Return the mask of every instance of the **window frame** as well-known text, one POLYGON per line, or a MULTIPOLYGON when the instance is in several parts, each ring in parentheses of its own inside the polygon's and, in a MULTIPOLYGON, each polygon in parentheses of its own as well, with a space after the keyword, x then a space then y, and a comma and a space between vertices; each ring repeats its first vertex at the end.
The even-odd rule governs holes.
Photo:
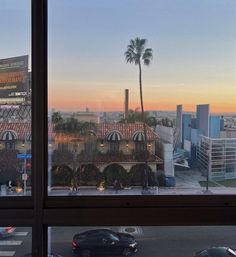
POLYGON ((200 195, 190 195, 128 196, 86 196, 74 197, 70 196, 64 197, 47 195, 48 167, 48 122, 47 113, 48 109, 47 66, 48 57, 47 54, 47 18, 48 13, 47 0, 31 0, 32 16, 32 119, 32 166, 33 170, 32 175, 32 197, 0 197, 0 218, 2 226, 28 226, 32 227, 32 248, 33 257, 40 256, 46 256, 47 248, 47 230, 48 226, 83 226, 91 225, 98 226, 111 225, 115 226, 124 225, 146 225, 150 226, 179 225, 236 225, 236 195, 212 195, 208 194, 200 195))

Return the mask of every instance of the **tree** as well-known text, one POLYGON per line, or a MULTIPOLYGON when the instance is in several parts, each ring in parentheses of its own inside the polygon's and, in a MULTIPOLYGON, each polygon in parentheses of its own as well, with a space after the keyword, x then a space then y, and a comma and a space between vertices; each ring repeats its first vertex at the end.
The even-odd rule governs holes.
POLYGON ((174 125, 173 121, 167 117, 166 117, 164 118, 163 118, 157 122, 157 124, 167 127, 173 127, 174 125))
MULTIPOLYGON (((122 123, 129 123, 142 122, 142 114, 139 110, 139 108, 137 108, 134 110, 130 109, 128 112, 128 114, 126 118, 122 117, 121 118, 119 122, 122 123)), ((148 112, 145 112, 145 120, 148 115, 148 112)))
POLYGON ((150 116, 146 118, 146 122, 148 126, 153 127, 155 128, 157 124, 157 120, 154 116, 150 116))
POLYGON ((63 119, 60 112, 53 112, 52 117, 52 123, 55 124, 61 123, 63 120, 63 119))
POLYGON ((17 154, 19 154, 19 152, 18 150, 6 149, 8 150, 5 149, 1 150, 0 151, 0 184, 4 184, 9 180, 16 181, 17 179, 21 179, 21 173, 18 171, 20 171, 21 163, 20 159, 17 158, 17 154))
POLYGON ((147 134, 146 130, 145 117, 143 101, 142 79, 142 67, 141 62, 143 61, 144 65, 149 65, 152 58, 153 57, 151 48, 146 48, 145 50, 145 46, 147 41, 146 39, 141 39, 137 37, 133 40, 130 40, 130 44, 127 46, 127 50, 125 53, 126 62, 129 63, 133 63, 139 67, 139 83, 140 99, 141 107, 142 119, 144 130, 144 144, 145 148, 144 155, 145 160, 144 175, 144 188, 147 189, 148 185, 148 178, 147 174, 148 170, 147 155, 147 134))

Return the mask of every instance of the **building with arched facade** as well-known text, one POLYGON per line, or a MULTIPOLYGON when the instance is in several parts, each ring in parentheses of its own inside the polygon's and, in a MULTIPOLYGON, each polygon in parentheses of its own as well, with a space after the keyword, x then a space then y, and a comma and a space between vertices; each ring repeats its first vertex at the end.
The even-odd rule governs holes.
MULTIPOLYGON (((56 131, 49 123, 49 156, 59 152, 61 157, 57 158, 52 158, 51 166, 66 165, 72 169, 84 168, 89 167, 93 167, 101 173, 115 167, 123 170, 128 173, 139 165, 143 166, 145 162, 144 157, 144 149, 145 151, 143 124, 141 123, 100 123, 92 130, 88 130, 85 134, 75 131, 72 133, 68 133, 65 131, 56 131), (71 153, 71 159, 66 157, 66 153, 71 153)), ((0 149, 8 150, 13 149, 17 150, 21 153, 29 152, 31 148, 31 123, 0 123, 0 149)), ((149 170, 155 172, 158 165, 163 163, 163 160, 157 156, 155 147, 156 143, 159 139, 159 135, 150 127, 146 125, 147 135, 147 148, 148 152, 147 157, 149 170)))

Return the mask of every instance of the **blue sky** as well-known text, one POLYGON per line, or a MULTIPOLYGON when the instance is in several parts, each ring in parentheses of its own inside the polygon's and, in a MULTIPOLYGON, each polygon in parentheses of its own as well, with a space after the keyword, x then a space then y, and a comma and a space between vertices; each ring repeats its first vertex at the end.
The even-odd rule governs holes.
MULTIPOLYGON (((174 109, 176 104, 183 103, 188 110, 193 110, 195 104, 202 103, 210 103, 213 111, 231 111, 236 110, 235 98, 236 92, 236 0, 85 0, 49 0, 49 102, 51 107, 68 110, 84 109, 88 107, 92 110, 119 110, 123 108, 123 96, 125 87, 130 89, 131 107, 135 108, 139 104, 137 67, 125 63, 124 54, 129 40, 138 36, 149 40, 147 46, 152 48, 154 57, 150 67, 144 68, 143 73, 145 104, 148 109, 174 109)), ((23 55, 30 51, 30 1, 20 0, 0 0, 0 30, 2 35, 0 58, 17 55, 23 55)))

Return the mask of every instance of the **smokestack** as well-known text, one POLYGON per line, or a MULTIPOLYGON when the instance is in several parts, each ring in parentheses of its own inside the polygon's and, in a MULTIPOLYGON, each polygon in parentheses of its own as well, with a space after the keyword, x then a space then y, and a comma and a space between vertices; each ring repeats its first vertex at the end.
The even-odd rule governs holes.
POLYGON ((128 107, 129 103, 129 90, 127 89, 125 89, 125 108, 124 112, 125 110, 124 114, 124 118, 127 119, 128 117, 128 111, 129 105, 128 107))

